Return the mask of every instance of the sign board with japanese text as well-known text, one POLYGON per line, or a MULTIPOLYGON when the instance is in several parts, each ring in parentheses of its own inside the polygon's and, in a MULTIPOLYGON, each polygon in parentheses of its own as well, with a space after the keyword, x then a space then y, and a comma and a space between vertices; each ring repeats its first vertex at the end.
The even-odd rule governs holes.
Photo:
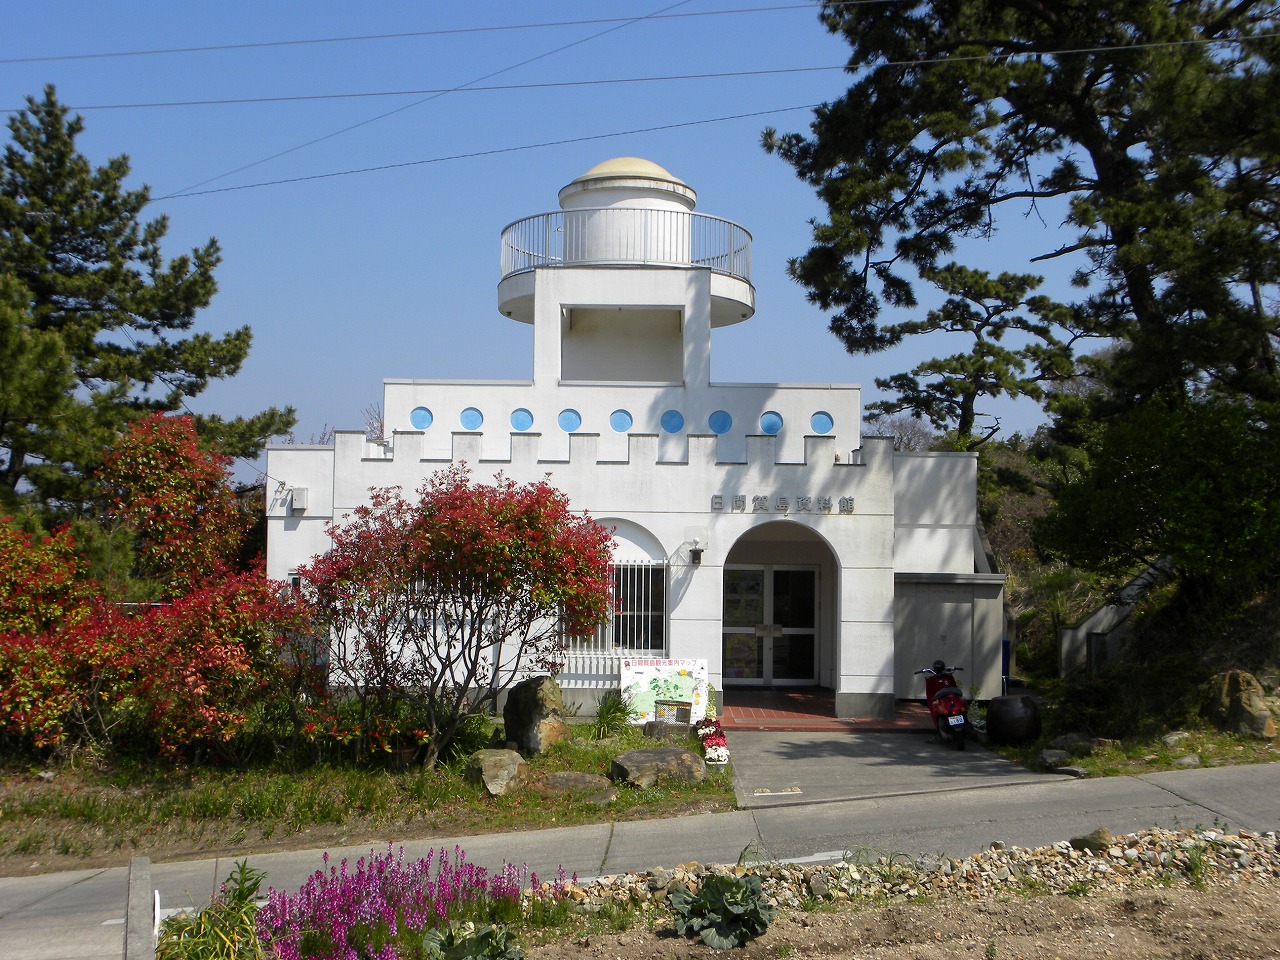
POLYGON ((641 724, 655 719, 655 705, 658 700, 676 701, 690 704, 690 722, 695 723, 705 717, 708 697, 708 668, 706 659, 627 658, 621 661, 621 693, 628 706, 632 724, 641 724))

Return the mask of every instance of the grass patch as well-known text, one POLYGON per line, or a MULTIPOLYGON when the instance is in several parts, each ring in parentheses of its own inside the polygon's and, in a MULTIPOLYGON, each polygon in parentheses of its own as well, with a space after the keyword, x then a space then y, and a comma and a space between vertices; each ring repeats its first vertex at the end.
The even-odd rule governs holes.
MULTIPOLYGON (((730 776, 716 773, 700 784, 664 783, 642 790, 619 784, 617 800, 603 808, 571 795, 547 798, 525 789, 504 797, 491 797, 463 779, 461 757, 440 768, 395 770, 361 765, 316 765, 302 769, 283 764, 240 770, 124 764, 106 769, 87 764, 63 766, 48 783, 24 767, 0 767, 0 804, 5 830, 0 836, 0 873, 27 868, 33 856, 121 862, 139 851, 187 853, 214 849, 235 854, 261 847, 318 846, 341 842, 354 843, 391 834, 401 840, 666 816, 735 808, 730 776)), ((599 740, 593 724, 573 725, 574 736, 528 762, 532 778, 565 769, 607 775, 612 757, 627 750, 655 745, 630 726, 599 740)), ((476 731, 476 741, 487 742, 490 730, 476 731)))
MULTIPOLYGON (((1181 728, 1188 736, 1172 747, 1163 742, 1167 731, 1156 731, 1098 744, 1091 753, 1073 758, 1070 764, 1080 767, 1091 777, 1134 775, 1181 768, 1178 761, 1191 755, 1199 756, 1201 766, 1240 765, 1280 760, 1280 750, 1273 742, 1254 738, 1244 738, 1220 731, 1199 720, 1181 728)), ((1039 755, 1053 737, 1047 736, 1031 744, 993 748, 1003 757, 1032 769, 1040 769, 1039 755)))
POLYGON ((580 939, 623 932, 637 926, 646 925, 655 930, 657 924, 666 922, 665 913, 645 913, 630 903, 604 902, 597 908, 586 912, 572 907, 554 924, 534 924, 530 912, 523 934, 530 944, 544 944, 572 939, 580 939))
POLYGON ((1093 886, 1093 881, 1089 880, 1077 880, 1067 885, 1063 890, 1063 894, 1070 898, 1076 899, 1080 898, 1087 897, 1093 886))
POLYGON ((1206 888, 1208 877, 1211 871, 1211 863, 1207 855, 1209 848, 1208 843, 1199 843, 1187 850, 1187 858, 1184 870, 1188 881, 1193 888, 1200 890, 1206 888))

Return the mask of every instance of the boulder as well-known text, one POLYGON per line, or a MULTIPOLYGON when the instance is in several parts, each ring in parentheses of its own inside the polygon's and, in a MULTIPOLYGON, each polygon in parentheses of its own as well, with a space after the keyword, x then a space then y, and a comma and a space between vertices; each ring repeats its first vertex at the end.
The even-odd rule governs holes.
POLYGON ((1210 722, 1223 731, 1239 735, 1270 739, 1276 736, 1275 723, 1268 708, 1263 687, 1252 674, 1238 670, 1230 670, 1213 677, 1209 682, 1209 694, 1201 712, 1210 722))
POLYGON ((545 775, 531 785, 532 790, 542 796, 549 797, 563 795, 582 795, 587 801, 599 806, 604 806, 616 799, 617 789, 609 779, 600 775, 574 771, 561 771, 545 775))
POLYGON ((527 774, 528 767, 521 755, 516 751, 501 749, 483 749, 473 754, 468 760, 465 770, 465 777, 468 782, 483 786, 490 795, 498 796, 504 795, 520 784, 527 774))
POLYGON ((1046 749, 1041 751, 1039 758, 1039 762, 1043 768, 1053 770, 1068 765, 1072 758, 1070 753, 1064 750, 1056 749, 1046 749))
POLYGON ((571 737, 565 717, 565 706, 561 688, 551 676, 537 676, 519 682, 509 691, 503 711, 506 742, 515 744, 516 749, 528 754, 542 754, 551 744, 571 737))
POLYGON ((1110 831, 1104 827, 1100 827, 1082 836, 1073 838, 1069 841, 1071 846, 1078 850, 1087 850, 1099 852, 1109 848, 1114 838, 1110 831))
POLYGON ((1048 749, 1058 751, 1065 751, 1073 757, 1085 756, 1091 753, 1093 749, 1093 739, 1078 733, 1068 733, 1057 737, 1048 743, 1048 749))
POLYGON ((692 782, 700 782, 706 779, 707 771, 703 758, 693 751, 674 747, 659 748, 628 751, 612 759, 609 775, 611 779, 624 781, 643 788, 651 786, 663 778, 667 778, 692 782))

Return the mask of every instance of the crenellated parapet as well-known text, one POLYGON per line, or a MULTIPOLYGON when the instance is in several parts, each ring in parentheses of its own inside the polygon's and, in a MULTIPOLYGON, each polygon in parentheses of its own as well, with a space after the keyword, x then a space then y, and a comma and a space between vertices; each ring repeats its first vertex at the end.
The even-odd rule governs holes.
MULTIPOLYGON (((456 459, 456 433, 476 433, 483 459, 504 459, 518 435, 537 434, 540 458, 560 461, 568 459, 572 435, 595 434, 601 460, 630 460, 630 437, 655 436, 656 461, 683 460, 689 436, 713 436, 720 459, 743 460, 748 436, 773 436, 784 461, 802 460, 806 436, 831 437, 837 449, 853 450, 861 446, 860 389, 852 385, 798 384, 714 384, 698 391, 679 384, 557 382, 546 387, 528 382, 483 381, 388 380, 384 390, 385 422, 389 433, 420 432, 423 459, 456 459)), ((372 448, 365 456, 376 460, 383 452, 372 448)))
MULTIPOLYGON (((650 469, 656 465, 686 466, 692 463, 712 463, 725 467, 811 467, 828 464, 834 468, 867 467, 869 452, 865 448, 840 449, 834 436, 804 435, 801 456, 790 457, 775 435, 749 435, 744 438, 743 456, 727 460, 719 456, 722 438, 709 434, 688 434, 681 438, 681 457, 665 457, 659 434, 629 433, 621 450, 604 451, 597 433, 571 433, 562 456, 558 441, 548 450, 542 434, 534 432, 508 434, 509 448, 506 456, 487 455, 480 432, 455 431, 449 434, 451 445, 447 454, 427 449, 423 431, 397 431, 388 440, 370 441, 359 431, 336 431, 333 447, 309 447, 315 453, 324 454, 332 450, 332 458, 342 463, 358 461, 374 469, 383 464, 389 469, 407 466, 430 468, 458 463, 504 466, 519 474, 542 467, 590 465, 600 467, 633 465, 650 469)), ((880 438, 870 438, 869 442, 877 446, 880 438)))

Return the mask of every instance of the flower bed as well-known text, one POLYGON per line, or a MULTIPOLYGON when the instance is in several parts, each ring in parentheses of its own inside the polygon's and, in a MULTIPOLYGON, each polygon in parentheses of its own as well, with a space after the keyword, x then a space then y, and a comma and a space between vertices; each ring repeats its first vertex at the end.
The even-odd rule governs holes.
POLYGON ((713 717, 699 722, 694 729, 702 742, 705 760, 709 763, 719 764, 728 763, 730 756, 727 741, 719 721, 713 717))
POLYGON ((514 924, 555 925, 570 908, 565 889, 577 878, 543 882, 525 868, 507 864, 494 873, 467 861, 460 847, 450 856, 443 848, 415 861, 406 861, 403 850, 389 847, 384 853, 372 852, 352 865, 345 859, 335 867, 324 854, 325 869, 317 870, 296 894, 271 889, 261 907, 254 905, 262 874, 240 865, 215 901, 195 918, 166 920, 157 945, 158 960, 181 960, 188 957, 268 956, 282 960, 389 960, 441 956, 488 956, 513 958, 522 955, 513 939, 514 924), (229 928, 245 934, 234 941, 224 934, 229 928))

